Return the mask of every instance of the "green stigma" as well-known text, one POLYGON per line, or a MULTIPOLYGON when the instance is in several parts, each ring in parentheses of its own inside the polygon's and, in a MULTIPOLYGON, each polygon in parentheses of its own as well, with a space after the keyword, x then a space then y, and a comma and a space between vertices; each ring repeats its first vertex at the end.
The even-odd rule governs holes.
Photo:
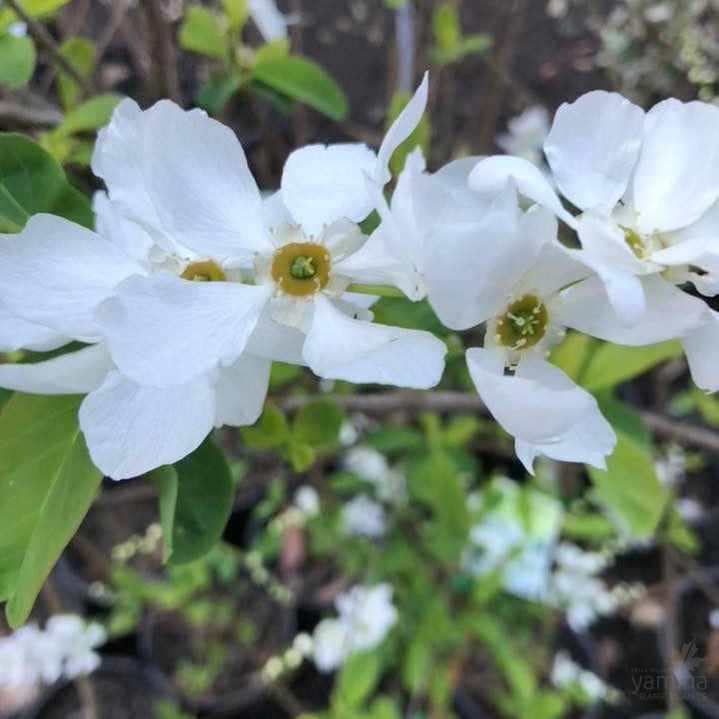
POLYGON ((293 260, 290 267, 290 273, 293 278, 300 280, 312 278, 316 274, 316 270, 314 266, 314 258, 310 256, 300 255, 293 260))
POLYGON ((503 314, 497 317, 495 339, 500 345, 512 349, 530 348, 536 345, 545 335, 548 325, 548 312, 543 302, 537 297, 533 295, 525 295, 511 303, 503 314))
POLYGON ((640 235, 636 230, 624 226, 620 226, 623 232, 626 244, 627 244, 638 259, 644 259, 646 252, 645 244, 640 235))

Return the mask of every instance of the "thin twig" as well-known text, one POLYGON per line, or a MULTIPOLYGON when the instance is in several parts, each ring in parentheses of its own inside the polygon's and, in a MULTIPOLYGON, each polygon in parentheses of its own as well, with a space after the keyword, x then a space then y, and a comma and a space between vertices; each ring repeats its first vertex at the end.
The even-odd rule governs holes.
POLYGON ((53 37, 42 24, 27 14, 15 0, 6 0, 6 4, 17 16, 21 20, 25 23, 37 42, 41 44, 59 67, 79 85, 86 94, 90 94, 94 91, 90 82, 76 71, 70 62, 62 54, 60 48, 53 37))
POLYGON ((0 121, 3 125, 8 124, 20 125, 24 127, 50 126, 54 126, 62 120, 63 115, 59 110, 52 108, 45 108, 31 107, 8 101, 0 101, 0 121))
MULTIPOLYGON (((385 414, 398 411, 416 411, 427 410, 441 413, 459 411, 487 414, 487 409, 479 396, 457 391, 442 391, 423 393, 408 391, 359 394, 351 395, 329 395, 325 397, 348 410, 373 414, 385 414)), ((719 453, 719 433, 708 428, 691 424, 649 410, 640 410, 639 414, 650 431, 660 437, 713 452, 719 453)), ((273 402, 282 409, 289 412, 295 411, 313 399, 305 395, 279 398, 273 398, 273 402)))

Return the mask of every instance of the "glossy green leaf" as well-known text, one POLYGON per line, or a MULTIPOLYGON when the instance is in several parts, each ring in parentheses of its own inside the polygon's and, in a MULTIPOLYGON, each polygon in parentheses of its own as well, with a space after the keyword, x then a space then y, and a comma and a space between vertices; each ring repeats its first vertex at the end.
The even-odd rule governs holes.
MULTIPOLYGON (((91 41, 83 37, 73 36, 64 41, 60 48, 61 53, 69 63, 82 78, 88 78, 92 72, 96 59, 96 49, 91 41)), ((68 111, 75 107, 81 95, 82 90, 77 83, 75 79, 60 69, 58 75, 58 91, 63 108, 68 111)))
POLYGON ((194 5, 187 8, 179 33, 179 44, 184 49, 225 61, 228 57, 229 51, 228 42, 222 20, 210 10, 200 5, 194 5))
POLYGON ((222 6, 228 21, 229 27, 234 31, 240 30, 247 21, 249 15, 248 0, 222 0, 222 6))
POLYGON ((199 88, 196 94, 196 101, 197 105, 212 114, 219 113, 232 96, 239 88, 241 84, 241 79, 239 75, 234 73, 229 75, 223 75, 214 77, 209 80, 199 88))
POLYGON ((372 692, 380 677, 381 665, 377 652, 360 652, 350 656, 342 667, 338 676, 335 690, 333 694, 332 703, 342 713, 350 713, 361 708, 372 692))
MULTIPOLYGON (((193 561, 206 555, 220 539, 231 513, 234 495, 234 489, 230 470, 222 453, 212 439, 208 438, 197 450, 174 465, 172 469, 176 475, 177 486, 171 536, 171 550, 170 563, 181 564, 193 561)), ((172 480, 169 470, 160 481, 166 494, 160 505, 162 510, 164 505, 163 529, 169 529, 170 521, 167 515, 172 503, 172 480)))
POLYGON ((316 453, 313 447, 293 438, 288 443, 283 454, 290 462, 294 471, 300 473, 307 471, 314 463, 316 458, 316 453))
POLYGON ((35 47, 32 40, 26 36, 16 36, 10 33, 0 34, 0 85, 13 89, 17 89, 26 85, 32 76, 35 66, 36 56, 35 47))
POLYGON ((302 102, 337 121, 343 121, 348 113, 348 102, 342 90, 332 78, 316 63, 306 58, 294 56, 273 56, 257 62, 253 68, 254 79, 294 100, 302 102))
POLYGON ((49 211, 55 203, 66 184, 64 173, 61 167, 49 154, 30 139, 18 134, 4 132, 0 137, 0 232, 15 232, 21 230, 30 215, 38 212, 49 211))
POLYGON ((26 620, 42 584, 89 509, 101 479, 101 474, 92 464, 77 423, 77 411, 82 398, 73 396, 42 396, 15 394, 0 411, 0 597, 7 599, 6 614, 11 626, 18 626, 26 620))
POLYGON ((340 430, 344 417, 344 412, 337 404, 324 400, 318 400, 309 403, 300 408, 295 415, 293 423, 293 436, 296 440, 315 447, 332 445, 338 442, 340 430))
POLYGON ((592 392, 613 387, 623 382, 642 374, 654 366, 669 359, 683 355, 680 341, 669 341, 642 347, 631 347, 607 343, 603 344, 591 357, 584 369, 579 380, 584 387, 592 392))

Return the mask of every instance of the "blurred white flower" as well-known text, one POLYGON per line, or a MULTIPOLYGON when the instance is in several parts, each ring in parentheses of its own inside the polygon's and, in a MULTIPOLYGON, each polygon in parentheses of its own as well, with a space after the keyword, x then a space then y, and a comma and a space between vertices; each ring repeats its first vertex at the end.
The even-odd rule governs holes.
POLYGON ((340 429, 339 440, 341 445, 347 447, 354 445, 360 435, 357 428, 351 420, 345 420, 342 424, 340 429))
POLYGON ((317 516, 320 510, 320 504, 318 492, 315 488, 309 485, 303 485, 296 490, 293 502, 295 506, 305 518, 311 518, 317 516))
POLYGON ((496 144, 508 154, 524 158, 533 164, 540 167, 544 165, 544 159, 542 147, 550 129, 550 119, 548 111, 544 107, 537 106, 526 109, 519 115, 512 118, 508 121, 508 132, 496 137, 496 144))
POLYGON ((406 497, 405 476, 391 468, 385 456, 376 450, 365 446, 351 448, 344 456, 343 463, 346 470, 354 474, 361 479, 373 485, 379 499, 388 502, 402 502, 406 497))
POLYGON ((25 625, 7 637, 0 638, 0 687, 29 685, 41 682, 50 685, 62 677, 70 679, 90 673, 100 665, 100 657, 94 650, 105 642, 106 636, 104 629, 96 623, 88 623, 78 615, 54 615, 49 619, 44 631, 33 624, 25 625))
POLYGON ((21 21, 15 21, 8 26, 7 31, 11 35, 17 37, 23 37, 27 35, 27 24, 21 21))
POLYGON ((335 604, 338 614, 337 618, 324 619, 316 627, 313 636, 313 659, 318 669, 323 672, 330 672, 342 665, 352 653, 372 650, 382 642, 397 621, 398 613, 392 602, 392 588, 387 582, 372 587, 354 586, 348 592, 337 597, 335 604))
POLYGON ((269 42, 283 38, 287 36, 287 27, 291 22, 292 18, 286 16, 280 12, 274 0, 249 0, 249 11, 252 19, 264 39, 269 42))
POLYGON ((558 536, 562 513, 561 505, 552 497, 535 491, 525 492, 503 477, 494 482, 488 493, 481 498, 482 503, 487 502, 491 507, 470 531, 470 545, 464 555, 464 567, 479 577, 498 570, 502 570, 502 585, 505 590, 520 597, 531 599, 545 598, 550 573, 552 552, 558 536))
POLYGON ((584 694, 588 703, 593 703, 602 700, 613 702, 620 698, 619 692, 606 684, 600 677, 573 661, 567 652, 559 651, 555 657, 550 676, 551 681, 557 688, 565 689, 571 686, 578 686, 584 694))
POLYGON ((385 534, 386 528, 385 514, 382 506, 366 495, 362 494, 355 497, 344 505, 342 512, 342 522, 344 531, 349 535, 373 538, 380 538, 385 534))
POLYGON ((686 456, 682 448, 677 445, 673 444, 668 447, 664 457, 658 460, 655 464, 656 473, 661 483, 667 486, 675 486, 683 479, 686 472, 686 456))

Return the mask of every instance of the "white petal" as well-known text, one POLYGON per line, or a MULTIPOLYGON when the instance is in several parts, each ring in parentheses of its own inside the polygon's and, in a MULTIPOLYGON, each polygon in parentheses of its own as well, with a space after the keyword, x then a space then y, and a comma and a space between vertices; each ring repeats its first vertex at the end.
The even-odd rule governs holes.
POLYGON ((387 384, 418 389, 425 389, 435 386, 441 378, 446 350, 445 344, 428 332, 391 327, 350 318, 337 309, 327 298, 318 293, 315 299, 314 317, 304 347, 304 357, 311 370, 321 377, 329 379, 339 379, 351 382, 387 384))
POLYGON ((409 137, 420 122, 428 101, 429 75, 426 71, 422 80, 413 96, 392 124, 386 134, 378 152, 376 170, 374 177, 375 182, 382 187, 391 179, 389 164, 392 156, 399 146, 403 142, 409 137))
POLYGON ((571 227, 575 227, 575 220, 563 207, 557 194, 540 169, 528 161, 521 158, 509 156, 492 156, 479 161, 469 176, 469 187, 477 192, 490 192, 502 189, 510 178, 514 181, 519 192, 531 200, 550 210, 571 227))
POLYGON ((691 265, 702 269, 708 272, 719 272, 719 227, 717 227, 717 235, 708 237, 693 237, 653 253, 651 257, 652 261, 667 266, 678 266, 691 265))
POLYGON ((159 275, 151 278, 134 277, 119 285, 116 296, 105 302, 98 313, 111 354, 122 372, 136 381, 161 387, 184 383, 221 365, 230 365, 239 357, 255 327, 271 290, 270 285, 250 286, 226 282, 192 282, 169 275, 159 275))
POLYGON ((602 466, 604 456, 612 451, 615 442, 614 433, 603 418, 593 397, 575 384, 557 368, 533 355, 528 355, 521 360, 515 376, 504 376, 504 361, 500 352, 474 348, 467 351, 467 362, 470 374, 480 396, 500 425, 516 439, 517 454, 529 472, 536 454, 602 466))
POLYGON ((134 100, 127 98, 118 104, 113 112, 109 125, 99 132, 92 159, 92 170, 96 175, 104 180, 111 198, 122 210, 125 215, 152 226, 159 226, 159 220, 155 208, 146 191, 142 165, 143 155, 143 139, 146 120, 153 109, 143 112, 134 100))
POLYGON ((470 156, 451 161, 438 170, 433 176, 440 183, 444 190, 453 196, 457 200, 463 202, 470 202, 477 201, 470 189, 469 182, 469 176, 478 163, 483 158, 479 156, 470 156))
POLYGON ((501 192, 477 197, 477 202, 484 202, 484 209, 478 221, 463 223, 447 223, 438 229, 436 239, 427 245, 427 280, 429 301, 441 321, 451 329, 466 329, 481 323, 498 313, 507 301, 507 297, 520 277, 532 266, 542 243, 556 238, 556 222, 552 214, 541 208, 520 217, 514 189, 510 186, 501 192))
POLYGON ((145 272, 142 268, 112 244, 89 230, 57 216, 41 214, 32 216, 21 233, 0 237, 0 266, 4 269, 0 287, 0 300, 15 314, 29 321, 46 326, 77 340, 91 342, 98 339, 99 331, 94 316, 95 308, 111 294, 115 285, 132 274, 145 272))
POLYGON ((18 317, 0 302, 0 352, 9 352, 19 349, 26 349, 34 351, 46 351, 55 349, 69 342, 69 338, 47 327, 26 321, 18 317))
POLYGON ((79 414, 80 423, 93 461, 104 474, 118 480, 140 475, 160 466, 178 461, 196 449, 212 429, 215 418, 215 395, 207 377, 203 376, 187 384, 164 388, 141 386, 126 378, 118 372, 111 372, 101 387, 88 395, 82 403, 79 414))
POLYGON ((255 328, 246 345, 245 353, 253 356, 291 364, 304 365, 302 350, 306 335, 295 328, 276 322, 269 317, 267 313, 262 313, 255 328))
POLYGON ((288 157, 284 167, 281 182, 281 189, 283 201, 290 213, 308 235, 319 236, 324 225, 329 225, 340 218, 356 222, 363 220, 373 210, 373 203, 366 187, 366 176, 371 174, 376 164, 376 156, 366 145, 357 143, 330 145, 310 145, 294 151, 288 157))
POLYGON ((532 286, 536 291, 539 297, 548 298, 554 295, 562 289, 588 277, 591 273, 590 269, 578 259, 578 255, 551 238, 556 238, 556 219, 553 231, 547 230, 545 236, 549 238, 541 247, 537 255, 535 263, 529 270, 527 284, 532 286))
POLYGON ((624 194, 639 154, 644 120, 643 110, 618 94, 601 91, 594 91, 583 95, 571 104, 564 103, 557 111, 549 134, 544 144, 544 150, 559 190, 568 200, 581 209, 598 209, 609 212, 624 194))
POLYGON ((216 399, 216 426, 228 425, 233 426, 242 426, 252 424, 259 418, 263 408, 268 388, 271 364, 269 360, 243 356, 231 366, 221 368, 215 385, 216 399))
POLYGON ((144 262, 148 260, 155 243, 153 239, 143 226, 123 215, 104 192, 95 192, 93 199, 93 210, 95 214, 95 228, 99 235, 110 241, 132 258, 140 262, 144 262))
POLYGON ((631 326, 625 325, 607 300, 606 290, 599 278, 591 278, 582 282, 563 293, 563 302, 557 314, 558 321, 567 326, 608 341, 631 346, 641 346, 681 337, 693 330, 701 320, 704 302, 685 293, 656 274, 641 279, 646 305, 646 309, 639 322, 631 326))
POLYGON ((180 243, 201 254, 211 257, 233 257, 271 248, 263 228, 260 193, 249 169, 243 149, 231 129, 197 111, 185 112, 168 100, 154 105, 147 118, 143 146, 143 170, 147 189, 164 227, 180 243))
POLYGON ((114 366, 105 348, 101 343, 36 363, 0 364, 0 386, 16 391, 41 394, 83 394, 95 389, 101 385, 106 375, 114 366))
POLYGON ((673 99, 658 104, 646 114, 643 147, 634 179, 634 198, 637 211, 639 228, 642 232, 667 231, 685 227, 699 218, 719 197, 719 108, 702 102, 683 103, 673 99))
POLYGON ((694 382, 701 388, 709 392, 719 392, 719 314, 707 307, 703 316, 703 320, 696 329, 683 338, 682 343, 694 382))
POLYGON ((582 214, 578 219, 577 230, 583 249, 594 258, 604 264, 624 273, 639 275, 647 273, 646 266, 634 254, 627 242, 624 233, 617 223, 605 215, 590 211, 582 214))

